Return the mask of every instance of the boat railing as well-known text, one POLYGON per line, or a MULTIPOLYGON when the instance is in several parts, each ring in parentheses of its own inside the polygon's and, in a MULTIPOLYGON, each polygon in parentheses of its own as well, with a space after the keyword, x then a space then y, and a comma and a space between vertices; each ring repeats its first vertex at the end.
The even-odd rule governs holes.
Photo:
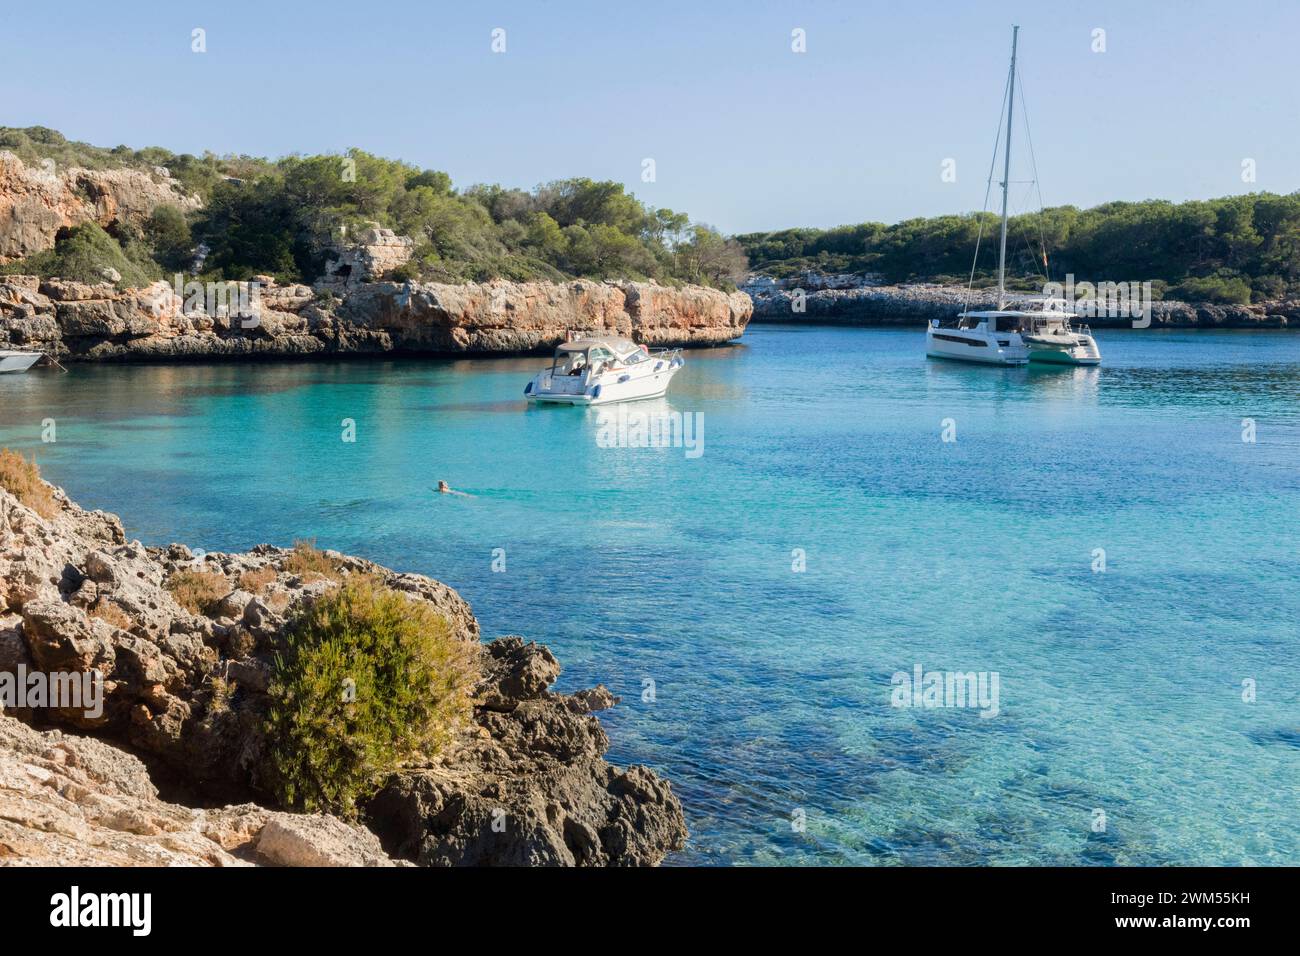
POLYGON ((682 350, 679 346, 674 348, 647 349, 647 353, 651 359, 661 363, 665 362, 670 365, 682 363, 681 354, 682 350))

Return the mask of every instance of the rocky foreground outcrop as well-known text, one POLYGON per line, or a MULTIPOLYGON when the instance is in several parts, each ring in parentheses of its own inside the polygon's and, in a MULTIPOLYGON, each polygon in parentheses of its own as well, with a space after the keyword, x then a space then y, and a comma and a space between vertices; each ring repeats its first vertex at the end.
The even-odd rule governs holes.
POLYGON ((567 696, 550 691, 560 667, 546 647, 510 637, 479 645, 479 626, 468 606, 451 588, 423 576, 397 573, 361 559, 325 551, 323 569, 305 570, 289 550, 262 545, 247 553, 195 555, 182 545, 151 549, 127 539, 115 515, 80 508, 56 488, 45 518, 0 487, 0 673, 102 673, 103 709, 14 707, 0 717, 0 863, 60 862, 329 865, 386 863, 388 856, 425 865, 471 864, 632 865, 657 863, 686 839, 681 807, 668 784, 644 767, 615 768, 602 759, 609 742, 593 712, 617 703, 603 687, 567 696), (350 574, 366 574, 438 612, 458 638, 481 646, 481 679, 474 691, 474 720, 441 756, 396 772, 363 811, 362 820, 376 835, 336 819, 275 812, 259 777, 267 742, 262 737, 274 656, 290 618, 350 574), (172 594, 179 574, 226 582, 200 613, 185 609, 172 594), (164 788, 171 803, 159 799, 154 783, 164 788))
POLYGON ((376 837, 366 829, 327 816, 273 812, 251 803, 214 809, 194 809, 160 800, 144 764, 137 757, 93 738, 71 735, 58 731, 39 732, 13 718, 0 715, 0 865, 45 866, 241 866, 253 864, 287 866, 393 866, 376 837))
POLYGON ((476 699, 477 737, 441 765, 399 773, 371 804, 369 818, 392 852, 423 865, 638 865, 658 863, 664 848, 680 848, 686 835, 680 809, 669 785, 645 767, 615 768, 601 758, 609 743, 601 724, 587 715, 619 702, 602 686, 566 697, 548 691, 561 669, 548 648, 509 636, 485 645, 485 678, 476 699))
POLYGON ((151 171, 128 168, 93 170, 79 167, 59 168, 52 163, 43 166, 27 165, 11 152, 0 149, 0 265, 54 248, 57 231, 92 220, 104 227, 121 220, 140 224, 160 205, 171 205, 185 211, 197 208, 200 200, 187 194, 171 179, 168 171, 160 167, 151 171))
POLYGON ((66 361, 178 360, 229 357, 408 353, 441 354, 525 353, 551 348, 576 333, 621 335, 651 346, 713 346, 733 341, 743 334, 753 309, 749 296, 695 286, 671 287, 654 283, 575 280, 567 283, 498 281, 460 285, 390 282, 325 283, 319 291, 305 285, 280 286, 264 276, 251 286, 203 289, 200 296, 160 281, 147 289, 119 292, 108 283, 94 285, 30 276, 0 276, 0 346, 41 350, 66 361), (246 315, 240 313, 240 303, 257 303, 246 315))
MULTIPOLYGON (((979 310, 996 308, 996 296, 986 290, 976 290, 968 296, 964 287, 930 284, 913 284, 892 286, 872 286, 850 289, 837 288, 808 291, 801 296, 797 290, 775 289, 753 295, 753 322, 809 322, 853 325, 910 326, 923 325, 933 319, 949 320, 964 308, 979 310)), ((1283 328, 1300 324, 1300 301, 1288 300, 1249 306, 1165 301, 1152 303, 1151 328, 1283 328)), ((1093 328, 1131 327, 1133 319, 1127 316, 1108 317, 1084 317, 1093 328)), ((1037 309, 1040 297, 1011 294, 1010 305, 1037 309)))

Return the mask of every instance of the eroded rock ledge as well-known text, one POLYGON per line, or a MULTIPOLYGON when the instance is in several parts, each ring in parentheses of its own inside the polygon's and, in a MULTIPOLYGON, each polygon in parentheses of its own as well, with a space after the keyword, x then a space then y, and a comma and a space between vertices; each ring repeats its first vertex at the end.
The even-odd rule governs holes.
MULTIPOLYGON (((615 768, 602 759, 609 741, 592 712, 618 703, 604 687, 567 696, 549 690, 561 668, 547 648, 512 636, 482 644, 482 678, 474 693, 474 720, 445 755, 395 774, 365 809, 362 828, 338 820, 269 810, 257 776, 273 649, 295 610, 335 585, 329 577, 292 571, 291 551, 263 545, 243 554, 195 555, 182 545, 157 550, 127 539, 116 515, 83 510, 54 487, 54 513, 44 518, 0 487, 0 671, 101 672, 104 678, 104 711, 93 718, 83 710, 16 710, 0 716, 0 863, 383 865, 394 859, 429 865, 654 865, 686 839, 683 814, 670 786, 645 767, 615 768), (201 614, 178 605, 167 585, 172 575, 197 569, 224 575, 231 589, 201 614), (165 779, 187 805, 161 800, 153 783, 165 779)), ((479 626, 466 602, 449 587, 423 576, 397 573, 358 558, 327 552, 336 576, 365 572, 437 610, 460 639, 479 644, 479 626)))
POLYGON ((253 320, 222 314, 218 308, 200 307, 163 281, 141 290, 118 291, 108 283, 93 285, 29 276, 0 276, 0 346, 39 349, 67 361, 112 361, 402 353, 463 354, 520 353, 549 349, 576 332, 625 335, 650 346, 715 346, 741 337, 753 311, 749 296, 696 286, 670 287, 654 283, 575 280, 567 283, 494 281, 482 284, 448 285, 432 283, 359 282, 316 290, 304 285, 279 286, 267 277, 259 277, 260 309, 253 320))

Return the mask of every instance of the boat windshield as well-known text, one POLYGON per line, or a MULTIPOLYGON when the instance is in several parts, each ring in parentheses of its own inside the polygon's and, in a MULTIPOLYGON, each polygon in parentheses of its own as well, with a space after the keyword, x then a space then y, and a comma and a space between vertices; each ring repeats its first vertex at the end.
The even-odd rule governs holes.
POLYGON ((586 351, 574 351, 559 349, 555 354, 552 368, 553 374, 564 375, 570 374, 577 375, 589 364, 586 351))
POLYGON ((1063 332, 1068 330, 1069 326, 1068 318, 1065 315, 1049 315, 1042 317, 1036 317, 1033 324, 1035 331, 1048 332, 1063 332))

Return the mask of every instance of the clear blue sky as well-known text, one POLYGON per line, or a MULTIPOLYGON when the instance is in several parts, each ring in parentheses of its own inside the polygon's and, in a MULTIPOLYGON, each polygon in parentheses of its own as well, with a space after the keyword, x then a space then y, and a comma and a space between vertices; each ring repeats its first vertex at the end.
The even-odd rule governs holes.
POLYGON ((1022 73, 1045 203, 1091 205, 1112 199, 1201 198, 1258 190, 1289 192, 1300 188, 1300 4, 1290 0, 1125 0, 990 2, 866 0, 855 2, 595 2, 449 3, 412 0, 135 2, 4 0, 0 18, 0 125, 46 125, 96 145, 160 145, 176 151, 279 155, 359 148, 450 172, 457 187, 486 181, 524 187, 569 175, 621 180, 646 202, 678 209, 729 232, 904 218, 980 208, 1014 21, 1022 26, 1022 73), (939 166, 949 156, 957 161, 957 182, 942 183, 939 166), (192 28, 206 29, 207 53, 190 52, 192 28), (806 30, 808 52, 791 53, 791 29, 806 30), (491 30, 505 28, 507 53, 491 53, 491 30), (639 181, 644 157, 656 160, 657 182, 639 181), (1243 157, 1257 162, 1256 183, 1241 182, 1243 157), (1092 30, 1105 28, 1107 52, 1092 53, 1092 30))

